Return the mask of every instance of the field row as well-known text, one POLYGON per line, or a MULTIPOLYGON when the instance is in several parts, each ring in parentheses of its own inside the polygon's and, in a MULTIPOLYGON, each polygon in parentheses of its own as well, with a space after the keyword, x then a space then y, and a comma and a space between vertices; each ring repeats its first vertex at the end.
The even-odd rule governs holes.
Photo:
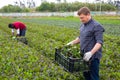
MULTIPOLYGON (((40 18, 24 18, 14 19, 16 20, 26 22, 33 23, 41 25, 53 26, 64 27, 72 28, 78 30, 79 30, 81 22, 80 24, 80 22, 79 18, 74 18, 70 17, 72 18, 66 17, 68 18, 57 17, 53 18, 55 17, 44 17, 40 18)), ((101 17, 103 16, 99 17, 100 16, 94 18, 101 23, 105 29, 105 34, 109 35, 120 36, 120 30, 119 32, 120 28, 120 17, 108 17, 110 16, 106 17, 105 16, 101 17)))

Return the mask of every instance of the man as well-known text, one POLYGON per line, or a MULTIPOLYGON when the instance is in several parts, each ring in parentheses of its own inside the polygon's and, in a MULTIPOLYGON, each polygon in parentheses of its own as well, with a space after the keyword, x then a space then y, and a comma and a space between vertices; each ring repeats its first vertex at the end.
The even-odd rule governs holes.
POLYGON ((15 36, 25 36, 26 31, 26 27, 24 23, 20 22, 16 22, 8 24, 8 27, 12 29, 12 34, 14 37, 14 29, 18 30, 17 31, 17 35, 15 36))
POLYGON ((85 78, 85 80, 99 80, 99 65, 100 59, 102 56, 102 49, 101 49, 103 42, 103 36, 104 28, 99 23, 92 19, 90 12, 90 10, 86 7, 82 7, 78 12, 79 17, 82 23, 80 27, 80 36, 78 37, 74 40, 68 43, 67 45, 73 45, 79 43, 80 43, 80 47, 81 53, 83 56, 83 60, 89 63, 89 69, 91 70, 84 72, 83 73, 83 74, 85 78))

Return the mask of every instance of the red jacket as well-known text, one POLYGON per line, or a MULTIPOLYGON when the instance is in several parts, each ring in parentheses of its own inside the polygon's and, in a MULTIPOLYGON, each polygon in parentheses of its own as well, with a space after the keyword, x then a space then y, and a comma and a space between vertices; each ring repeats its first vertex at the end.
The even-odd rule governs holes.
POLYGON ((24 23, 20 22, 14 22, 13 24, 15 29, 20 29, 21 30, 26 29, 26 25, 24 23))

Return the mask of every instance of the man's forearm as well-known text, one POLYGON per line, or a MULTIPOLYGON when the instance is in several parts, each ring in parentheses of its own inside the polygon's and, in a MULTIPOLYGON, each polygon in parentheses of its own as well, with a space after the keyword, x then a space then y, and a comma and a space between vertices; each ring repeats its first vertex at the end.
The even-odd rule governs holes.
POLYGON ((102 45, 100 43, 96 43, 94 47, 90 52, 93 54, 94 54, 100 49, 102 45))
POLYGON ((19 36, 20 32, 20 29, 17 29, 17 33, 19 36))
POLYGON ((77 44, 80 43, 80 39, 77 37, 76 39, 72 41, 73 44, 77 44))
POLYGON ((72 45, 80 43, 80 40, 78 36, 76 39, 66 44, 68 45, 72 45))
POLYGON ((12 33, 13 36, 14 34, 14 29, 11 29, 12 33))

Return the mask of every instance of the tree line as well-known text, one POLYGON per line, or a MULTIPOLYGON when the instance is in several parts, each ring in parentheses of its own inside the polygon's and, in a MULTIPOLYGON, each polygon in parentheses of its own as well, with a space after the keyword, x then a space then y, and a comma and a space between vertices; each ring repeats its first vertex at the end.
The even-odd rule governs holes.
POLYGON ((85 6, 90 8, 91 11, 101 11, 99 10, 104 11, 116 11, 117 9, 117 7, 113 5, 105 3, 99 4, 101 3, 81 3, 81 2, 67 3, 63 2, 65 3, 53 3, 43 2, 41 5, 31 10, 31 8, 25 8, 14 5, 10 5, 2 7, 0 10, 0 12, 32 12, 30 11, 39 12, 71 12, 79 10, 80 8, 85 6))

